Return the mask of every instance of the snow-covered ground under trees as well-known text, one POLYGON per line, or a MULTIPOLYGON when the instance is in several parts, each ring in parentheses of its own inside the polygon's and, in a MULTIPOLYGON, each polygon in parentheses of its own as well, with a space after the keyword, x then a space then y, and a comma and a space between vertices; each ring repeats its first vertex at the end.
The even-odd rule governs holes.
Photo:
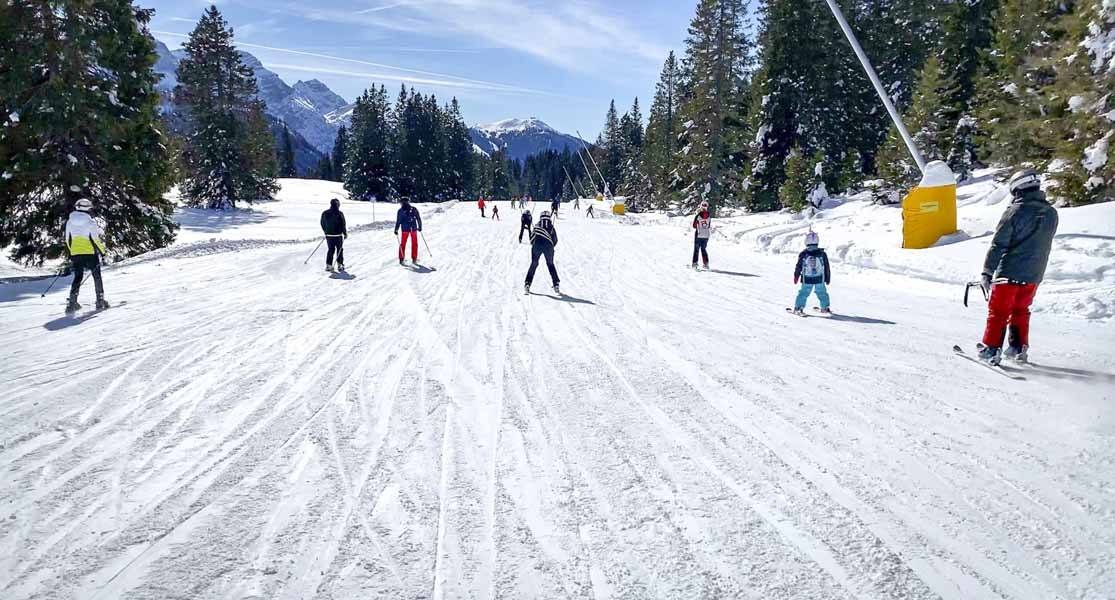
POLYGON ((974 344, 982 328, 983 309, 961 307, 959 282, 974 277, 1002 203, 986 205, 993 184, 963 192, 962 225, 970 239, 919 252, 897 250, 898 211, 853 200, 814 217, 815 227, 834 257, 834 319, 793 317, 784 311, 793 296, 792 267, 805 222, 789 214, 724 219, 711 245, 713 272, 691 271, 688 222, 658 214, 588 220, 566 207, 557 255, 565 297, 553 296, 543 267, 530 297, 520 289, 530 252, 516 243, 517 213, 501 203, 503 222, 481 220, 473 202, 422 207, 432 256, 422 247, 421 269, 398 267, 390 223, 373 223, 369 205, 345 202, 353 232, 346 245, 350 276, 325 274, 321 253, 303 265, 317 241, 317 216, 339 186, 286 180, 281 201, 236 214, 181 213, 186 228, 176 246, 105 269, 110 311, 63 318, 64 284, 40 301, 44 280, 0 284, 0 598, 40 598, 790 598, 1103 599, 1115 597, 1115 322, 1111 319, 1115 205, 1064 210, 1051 281, 1038 297, 1031 367, 1012 369, 1019 381, 952 356, 953 343, 974 344))

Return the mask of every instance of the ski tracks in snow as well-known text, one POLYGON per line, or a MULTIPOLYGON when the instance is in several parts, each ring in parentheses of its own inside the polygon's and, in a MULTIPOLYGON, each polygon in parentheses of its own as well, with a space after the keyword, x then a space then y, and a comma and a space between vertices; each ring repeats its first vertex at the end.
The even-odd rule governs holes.
MULTIPOLYGON (((1021 384, 958 368, 947 357, 948 320, 934 320, 938 299, 845 284, 833 288, 839 305, 875 318, 854 322, 785 319, 786 265, 778 258, 712 252, 715 263, 758 276, 743 278, 670 267, 688 254, 672 229, 563 218, 557 259, 567 297, 520 294, 530 251, 516 242, 517 224, 476 220, 470 205, 431 215, 436 271, 396 267, 394 238, 374 230, 351 236, 346 251, 356 268, 350 281, 332 279, 301 264, 311 245, 278 244, 213 255, 170 255, 112 269, 109 288, 130 303, 74 327, 42 332, 58 308, 25 301, 15 327, 0 330, 0 344, 12 349, 0 372, 10 384, 0 403, 0 590, 5 598, 966 598, 1095 598, 1115 588, 1112 503, 1105 489, 1114 445, 1093 386, 1038 377, 1021 384)), ((535 286, 549 283, 544 265, 535 286)))

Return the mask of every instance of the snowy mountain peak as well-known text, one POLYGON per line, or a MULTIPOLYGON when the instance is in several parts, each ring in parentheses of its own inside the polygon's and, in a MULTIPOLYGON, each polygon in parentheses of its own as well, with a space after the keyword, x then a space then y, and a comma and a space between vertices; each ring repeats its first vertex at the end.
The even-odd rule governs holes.
POLYGON ((507 133, 516 133, 528 131, 534 131, 546 133, 557 133, 557 131, 536 117, 531 117, 525 119, 515 118, 507 119, 484 125, 478 125, 476 129, 494 134, 507 133))

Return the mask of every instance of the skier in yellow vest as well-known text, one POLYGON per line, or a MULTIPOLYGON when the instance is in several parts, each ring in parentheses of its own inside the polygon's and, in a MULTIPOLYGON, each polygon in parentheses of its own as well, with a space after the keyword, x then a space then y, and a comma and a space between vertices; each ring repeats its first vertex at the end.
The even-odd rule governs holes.
POLYGON ((94 206, 89 199, 81 199, 76 202, 74 211, 70 214, 66 224, 65 233, 66 242, 74 275, 66 312, 73 313, 81 308, 77 301, 78 295, 84 276, 84 271, 88 269, 91 273, 94 280, 96 297, 96 310, 108 309, 109 305, 105 300, 100 265, 100 257, 106 253, 105 245, 101 239, 103 232, 100 226, 89 213, 94 206))

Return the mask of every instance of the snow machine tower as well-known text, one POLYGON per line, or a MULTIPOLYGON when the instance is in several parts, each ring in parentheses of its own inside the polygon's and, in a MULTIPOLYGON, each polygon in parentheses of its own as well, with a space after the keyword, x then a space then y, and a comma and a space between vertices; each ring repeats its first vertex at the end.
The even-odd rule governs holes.
POLYGON ((863 67, 911 154, 923 175, 921 182, 902 201, 903 229, 903 248, 919 249, 931 247, 942 236, 957 232, 957 187, 955 175, 944 161, 934 161, 927 164, 919 151, 886 90, 835 0, 825 0, 863 67))

